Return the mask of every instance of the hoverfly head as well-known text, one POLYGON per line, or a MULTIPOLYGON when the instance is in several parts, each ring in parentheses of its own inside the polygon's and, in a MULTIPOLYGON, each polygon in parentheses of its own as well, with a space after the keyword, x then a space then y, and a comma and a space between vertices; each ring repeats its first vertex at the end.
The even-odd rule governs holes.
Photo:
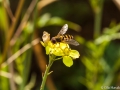
POLYGON ((51 42, 54 44, 57 42, 55 37, 52 37, 51 42))

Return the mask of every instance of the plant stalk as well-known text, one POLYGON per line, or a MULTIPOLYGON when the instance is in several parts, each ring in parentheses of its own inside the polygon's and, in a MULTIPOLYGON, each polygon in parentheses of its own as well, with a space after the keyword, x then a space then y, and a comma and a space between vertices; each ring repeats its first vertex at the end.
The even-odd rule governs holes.
POLYGON ((42 83, 40 89, 40 90, 44 90, 45 85, 47 78, 47 77, 49 74, 50 67, 51 67, 54 61, 54 56, 49 56, 49 63, 47 67, 46 65, 46 70, 44 74, 42 83))
MULTIPOLYGON (((99 11, 98 9, 95 13, 95 19, 94 24, 95 22, 94 27, 94 38, 97 38, 100 34, 101 26, 102 14, 103 8, 104 0, 100 0, 98 5, 99 11)), ((97 7, 96 6, 96 8, 97 8, 97 7)))

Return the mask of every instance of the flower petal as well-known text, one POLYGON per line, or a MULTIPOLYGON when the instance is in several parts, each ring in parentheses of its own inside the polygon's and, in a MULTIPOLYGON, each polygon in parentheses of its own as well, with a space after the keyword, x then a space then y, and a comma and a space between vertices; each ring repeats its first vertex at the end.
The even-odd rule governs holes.
POLYGON ((45 46, 44 42, 40 41, 40 42, 42 45, 42 46, 46 47, 45 46))
POLYGON ((64 54, 64 52, 59 48, 54 48, 54 50, 53 54, 57 56, 63 56, 64 54))
POLYGON ((63 58, 63 62, 67 67, 71 67, 73 65, 73 61, 71 57, 67 56, 64 56, 63 58))
POLYGON ((64 50, 65 48, 69 48, 69 45, 65 43, 60 42, 62 43, 60 43, 60 48, 64 50))
POLYGON ((74 59, 79 58, 80 55, 78 51, 76 50, 71 50, 69 54, 69 56, 70 56, 74 59))
POLYGON ((47 46, 45 47, 46 51, 47 56, 50 52, 51 50, 52 49, 48 46, 47 46))

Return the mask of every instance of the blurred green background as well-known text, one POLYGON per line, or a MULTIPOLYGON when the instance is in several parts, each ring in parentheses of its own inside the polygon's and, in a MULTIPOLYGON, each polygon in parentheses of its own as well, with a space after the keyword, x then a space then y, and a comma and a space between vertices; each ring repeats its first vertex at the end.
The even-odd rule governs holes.
POLYGON ((43 31, 46 31, 50 33, 51 37, 55 36, 59 31, 63 25, 67 23, 69 28, 67 34, 73 35, 75 40, 81 44, 78 46, 69 46, 73 49, 78 50, 80 54, 80 58, 74 61, 73 67, 67 67, 63 64, 62 60, 55 61, 50 70, 54 72, 48 77, 46 84, 45 90, 114 90, 120 90, 120 2, 116 0, 0 0, 0 90, 40 90, 40 86, 42 81, 42 72, 43 74, 48 63, 48 57, 45 53, 45 49, 39 42, 42 38, 43 31))

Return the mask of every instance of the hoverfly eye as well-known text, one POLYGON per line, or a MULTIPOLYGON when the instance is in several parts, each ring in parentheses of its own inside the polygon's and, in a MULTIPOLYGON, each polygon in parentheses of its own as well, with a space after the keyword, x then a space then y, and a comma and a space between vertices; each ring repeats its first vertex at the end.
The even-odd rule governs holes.
POLYGON ((51 39, 52 43, 56 43, 56 39, 54 37, 51 39))

